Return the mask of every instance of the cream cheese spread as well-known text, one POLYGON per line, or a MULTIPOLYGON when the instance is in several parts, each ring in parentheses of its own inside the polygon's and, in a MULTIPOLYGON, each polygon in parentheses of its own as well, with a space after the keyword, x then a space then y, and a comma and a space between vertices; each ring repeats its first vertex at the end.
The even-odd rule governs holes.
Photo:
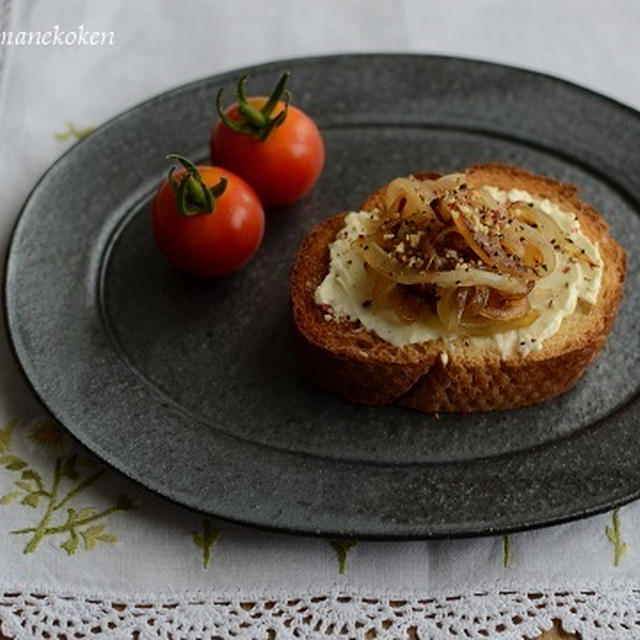
MULTIPOLYGON (((518 190, 503 191, 493 187, 482 187, 499 202, 535 202, 586 255, 595 266, 573 260, 564 253, 556 251, 556 267, 552 273, 538 280, 528 297, 532 308, 540 314, 533 323, 525 328, 513 329, 487 336, 466 338, 470 346, 481 348, 496 348, 504 358, 527 354, 541 349, 544 342, 558 331, 563 319, 574 312, 579 299, 591 304, 596 302, 602 279, 602 261, 597 244, 590 241, 581 231, 577 216, 560 208, 550 200, 535 198, 526 191, 518 190)), ((315 292, 315 302, 320 305, 328 305, 336 317, 345 317, 358 322, 384 340, 396 346, 442 339, 445 345, 443 352, 446 359, 446 343, 461 336, 447 332, 435 315, 424 316, 414 323, 407 324, 398 319, 392 308, 377 308, 367 303, 371 296, 371 283, 364 266, 364 260, 350 245, 360 235, 370 235, 377 226, 377 212, 350 212, 346 217, 344 227, 330 246, 330 267, 328 273, 315 292)))

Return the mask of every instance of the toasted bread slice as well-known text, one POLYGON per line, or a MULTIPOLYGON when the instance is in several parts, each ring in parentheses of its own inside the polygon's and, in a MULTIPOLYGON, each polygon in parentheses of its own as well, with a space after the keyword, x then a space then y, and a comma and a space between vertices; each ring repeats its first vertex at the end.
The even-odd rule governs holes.
MULTIPOLYGON (((604 345, 618 310, 623 293, 626 259, 623 249, 609 236, 607 224, 596 210, 578 199, 575 187, 513 167, 495 164, 473 166, 466 171, 469 186, 493 186, 506 190, 515 188, 525 190, 535 197, 547 198, 578 217, 583 235, 598 243, 604 266, 600 291, 595 305, 578 304, 574 313, 564 319, 558 332, 544 342, 542 349, 523 356, 504 357, 496 348, 472 348, 463 336, 446 342, 439 339, 396 347, 364 328, 359 322, 332 318, 314 300, 315 291, 329 270, 329 247, 344 224, 344 213, 330 218, 310 231, 303 241, 293 266, 290 281, 290 297, 301 368, 305 375, 319 387, 339 394, 350 401, 370 405, 397 404, 425 412, 472 412, 515 408, 543 401, 567 390, 576 382, 604 345), (447 358, 440 357, 446 350, 447 358)), ((382 204, 386 186, 367 197, 361 208, 369 212, 382 204)), ((422 178, 438 177, 427 173, 417 175, 422 178)))

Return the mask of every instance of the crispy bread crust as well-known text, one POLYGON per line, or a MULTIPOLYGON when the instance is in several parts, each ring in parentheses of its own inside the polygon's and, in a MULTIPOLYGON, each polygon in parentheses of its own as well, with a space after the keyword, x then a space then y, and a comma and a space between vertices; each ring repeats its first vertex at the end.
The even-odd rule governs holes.
MULTIPOLYGON (((469 412, 516 408, 545 400, 566 391, 574 384, 604 345, 618 310, 623 293, 626 259, 623 249, 609 236, 607 224, 596 210, 578 199, 575 187, 533 174, 519 168, 495 164, 473 166, 466 171, 471 186, 490 185, 504 189, 521 188, 538 197, 548 198, 578 216, 583 233, 598 243, 604 264, 602 284, 597 303, 592 308, 580 304, 574 314, 564 319, 559 332, 546 341, 541 351, 505 359, 494 349, 479 350, 466 346, 463 337, 447 343, 448 363, 444 363, 440 356, 445 349, 441 340, 397 347, 386 342, 357 323, 346 320, 325 320, 325 311, 314 302, 314 293, 329 269, 329 246, 343 225, 345 213, 335 216, 313 228, 303 241, 293 266, 290 281, 290 295, 297 345, 302 371, 317 386, 340 395, 353 402, 372 405, 398 404, 425 412, 469 412)), ((381 205, 386 185, 367 198, 361 209, 371 210, 381 205)), ((435 174, 416 174, 426 178, 435 174)))

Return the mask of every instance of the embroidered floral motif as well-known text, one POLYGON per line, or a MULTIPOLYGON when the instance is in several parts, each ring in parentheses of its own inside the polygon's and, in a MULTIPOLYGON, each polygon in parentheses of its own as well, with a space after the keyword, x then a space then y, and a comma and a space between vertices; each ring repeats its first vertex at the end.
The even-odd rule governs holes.
POLYGON ((206 569, 210 563, 211 555, 211 549, 216 543, 221 533, 219 529, 212 527, 210 521, 203 517, 203 525, 202 532, 192 532, 192 538, 195 545, 203 551, 203 568, 206 569))
POLYGON ((330 540, 329 542, 336 552, 338 557, 339 569, 339 574, 345 574, 348 552, 357 545, 357 541, 353 540, 330 540))
POLYGON ((70 447, 69 438, 55 421, 49 418, 42 418, 32 423, 28 433, 27 438, 35 447, 45 450, 61 453, 67 452, 70 447))
MULTIPOLYGON (((123 495, 118 498, 116 504, 101 511, 93 507, 74 508, 77 496, 101 478, 108 471, 89 459, 81 458, 77 452, 72 452, 67 455, 55 455, 52 481, 48 485, 38 470, 12 451, 12 438, 18 421, 11 421, 0 432, 0 463, 6 470, 19 474, 19 478, 13 482, 16 489, 0 497, 0 505, 6 505, 15 501, 26 507, 37 509, 42 504, 46 508, 37 525, 11 531, 12 535, 26 535, 30 536, 23 550, 24 554, 34 552, 46 536, 66 535, 60 546, 69 556, 82 547, 86 552, 95 549, 99 542, 112 544, 118 541, 116 535, 106 532, 106 524, 96 524, 115 512, 135 508, 130 499, 123 495), (66 517, 56 517, 66 506, 66 517)), ((68 443, 66 435, 60 426, 53 420, 46 418, 33 423, 26 438, 32 443, 58 454, 64 450, 68 443)))
POLYGON ((72 138, 74 138, 77 140, 81 140, 94 130, 94 126, 90 126, 80 129, 76 128, 71 122, 67 122, 67 129, 64 131, 55 133, 55 138, 61 141, 67 141, 72 138))
POLYGON ((628 545, 622 539, 620 523, 619 509, 615 509, 612 514, 612 526, 605 526, 605 533, 608 539, 614 547, 614 566, 619 566, 621 560, 628 549, 628 545))
POLYGON ((507 534, 503 534, 502 538, 503 542, 503 564, 504 568, 509 568, 511 561, 511 537, 507 534))

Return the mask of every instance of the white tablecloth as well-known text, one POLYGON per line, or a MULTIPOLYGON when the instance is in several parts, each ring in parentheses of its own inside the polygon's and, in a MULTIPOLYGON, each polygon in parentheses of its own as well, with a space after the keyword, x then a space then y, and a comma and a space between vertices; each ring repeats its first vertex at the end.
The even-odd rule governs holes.
MULTIPOLYGON (((40 639, 60 628, 86 633, 99 625, 105 637, 123 638, 136 629, 142 638, 186 638, 208 636, 266 637, 267 629, 277 630, 278 638, 350 635, 356 637, 389 621, 386 635, 398 636, 416 626, 424 638, 449 638, 455 629, 461 636, 513 638, 537 635, 555 617, 587 638, 638 637, 640 504, 631 504, 614 513, 533 532, 468 540, 400 543, 361 542, 340 552, 326 540, 264 533, 199 516, 157 498, 100 465, 68 441, 29 392, 12 359, 3 331, 0 341, 0 616, 5 635, 40 639)), ((279 0, 161 2, 0 0, 0 31, 13 33, 14 43, 0 45, 0 242, 3 253, 19 209, 40 175, 74 140, 73 131, 96 125, 153 94, 200 77, 272 59, 337 52, 398 51, 452 54, 508 63, 556 74, 640 108, 640 51, 636 45, 640 6, 635 0, 514 2, 510 0, 429 1, 279 0), (18 44, 20 32, 53 30, 113 32, 113 43, 95 46, 18 44)))

